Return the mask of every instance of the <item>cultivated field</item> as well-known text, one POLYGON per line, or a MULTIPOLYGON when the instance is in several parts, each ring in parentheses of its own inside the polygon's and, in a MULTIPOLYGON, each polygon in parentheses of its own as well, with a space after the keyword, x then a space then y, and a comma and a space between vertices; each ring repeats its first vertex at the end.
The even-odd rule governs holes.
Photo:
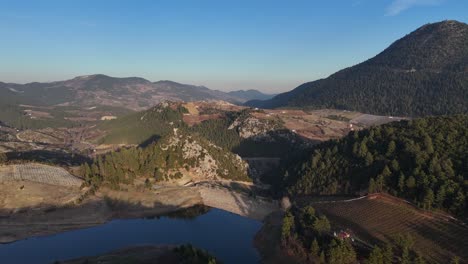
POLYGON ((356 124, 360 124, 365 126, 380 125, 391 122, 398 121, 405 119, 406 118, 398 117, 384 116, 380 116, 365 114, 363 114, 353 119, 352 118, 351 123, 356 124))
POLYGON ((410 234, 415 240, 414 249, 422 253, 429 260, 436 261, 440 263, 446 263, 455 255, 459 257, 463 260, 468 260, 468 227, 460 222, 442 213, 430 213, 422 211, 403 201, 393 197, 385 195, 375 195, 367 198, 346 202, 339 202, 321 203, 313 204, 313 206, 328 216, 331 220, 342 228, 349 228, 355 233, 357 237, 365 241, 375 243, 386 241, 390 241, 398 234, 410 234))
POLYGON ((69 173, 63 168, 50 166, 39 164, 30 163, 30 164, 13 165, 3 166, 0 167, 0 182, 9 181, 28 181, 61 186, 80 186, 82 182, 80 179, 74 176, 69 173))

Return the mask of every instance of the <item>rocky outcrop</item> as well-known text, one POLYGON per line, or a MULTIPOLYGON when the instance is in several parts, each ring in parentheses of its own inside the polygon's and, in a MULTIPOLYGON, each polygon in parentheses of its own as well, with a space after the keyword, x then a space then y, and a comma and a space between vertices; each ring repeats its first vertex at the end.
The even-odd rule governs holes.
POLYGON ((193 177, 194 176, 199 179, 210 180, 222 179, 251 180, 248 176, 248 164, 237 155, 223 149, 203 138, 193 136, 180 131, 174 127, 173 134, 166 139, 167 144, 161 144, 160 148, 169 155, 171 159, 175 159, 179 160, 176 167, 168 168, 168 171, 176 171, 185 176, 193 177))

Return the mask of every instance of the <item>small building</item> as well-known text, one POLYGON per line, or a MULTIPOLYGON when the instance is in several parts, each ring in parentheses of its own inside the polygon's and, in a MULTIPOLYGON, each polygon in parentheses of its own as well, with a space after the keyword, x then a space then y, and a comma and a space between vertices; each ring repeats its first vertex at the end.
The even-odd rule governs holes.
POLYGON ((337 233, 338 232, 334 232, 334 236, 341 240, 352 239, 351 233, 347 231, 341 230, 341 231, 337 233))

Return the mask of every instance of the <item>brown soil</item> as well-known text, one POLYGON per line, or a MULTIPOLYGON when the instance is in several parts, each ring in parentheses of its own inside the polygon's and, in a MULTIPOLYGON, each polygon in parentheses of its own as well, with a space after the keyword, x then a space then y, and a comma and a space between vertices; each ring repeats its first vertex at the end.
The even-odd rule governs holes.
POLYGON ((420 252, 424 252, 424 256, 430 261, 434 261, 442 263, 456 255, 462 259, 468 259, 468 252, 464 249, 468 249, 468 230, 467 226, 453 218, 443 213, 423 211, 400 199, 386 195, 373 195, 363 199, 346 202, 322 203, 312 204, 315 208, 325 214, 338 228, 349 229, 360 239, 371 244, 387 242, 392 242, 397 234, 410 234, 415 240, 414 250, 420 252))
POLYGON ((78 187, 59 187, 52 185, 31 182, 29 181, 13 181, 9 182, 0 182, 0 215, 9 214, 13 212, 20 211, 24 208, 35 208, 39 211, 39 208, 45 208, 59 206, 70 203, 77 199, 81 193, 78 187))
POLYGON ((79 188, 61 187, 38 183, 26 182, 7 182, 0 184, 0 243, 5 243, 27 238, 32 236, 47 235, 74 229, 83 228, 101 224, 116 218, 135 218, 165 214, 196 205, 201 203, 201 197, 196 189, 180 187, 164 187, 157 190, 151 190, 129 187, 128 191, 115 191, 104 188, 94 196, 89 197, 83 202, 77 205, 73 203, 82 193, 79 188))

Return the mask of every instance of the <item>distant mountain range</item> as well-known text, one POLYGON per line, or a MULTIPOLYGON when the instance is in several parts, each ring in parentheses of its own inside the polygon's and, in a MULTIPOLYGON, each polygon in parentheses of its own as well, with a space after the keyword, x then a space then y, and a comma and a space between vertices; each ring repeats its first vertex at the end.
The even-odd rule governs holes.
POLYGON ((261 92, 257 90, 250 89, 248 90, 241 90, 228 92, 228 94, 238 98, 241 98, 247 101, 252 100, 267 100, 272 98, 277 95, 275 94, 266 94, 261 92))
POLYGON ((352 110, 375 114, 414 116, 468 113, 468 25, 457 21, 444 21, 436 23, 424 25, 408 35, 395 42, 377 56, 355 66, 341 70, 327 78, 303 84, 291 91, 280 94, 269 100, 263 101, 256 100, 247 102, 249 106, 268 108, 285 107, 330 108, 352 110))
POLYGON ((70 80, 45 83, 41 83, 35 82, 26 84, 0 83, 0 104, 26 104, 46 106, 54 105, 71 106, 91 106, 100 105, 124 107, 133 110, 140 110, 145 109, 158 103, 163 100, 188 101, 211 100, 222 100, 234 103, 243 103, 248 100, 257 99, 268 99, 269 96, 254 90, 233 92, 228 93, 216 90, 207 89, 207 87, 176 83, 172 81, 165 81, 151 82, 145 79, 136 77, 122 78, 117 78, 99 74, 94 75, 80 76, 70 80))

